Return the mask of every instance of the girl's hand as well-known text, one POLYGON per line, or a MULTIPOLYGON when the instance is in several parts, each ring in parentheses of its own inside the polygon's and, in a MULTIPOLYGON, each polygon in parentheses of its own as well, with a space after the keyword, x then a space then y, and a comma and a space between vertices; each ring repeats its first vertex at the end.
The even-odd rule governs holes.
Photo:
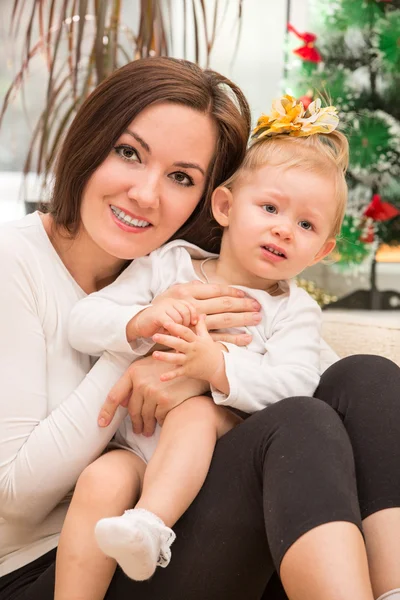
POLYGON ((162 425, 168 412, 189 398, 206 393, 209 389, 209 384, 205 381, 183 378, 172 381, 162 382, 159 377, 172 367, 162 362, 155 362, 151 355, 133 363, 110 391, 99 413, 98 423, 100 427, 105 427, 110 424, 118 407, 123 406, 127 407, 131 418, 134 432, 150 436, 154 433, 156 422, 162 425))
POLYGON ((204 380, 214 384, 215 375, 221 373, 224 368, 223 347, 219 342, 215 342, 210 335, 205 324, 205 316, 201 315, 194 331, 189 328, 170 321, 164 323, 163 328, 170 334, 154 334, 153 341, 176 351, 174 352, 155 351, 152 356, 156 359, 177 367, 161 375, 161 381, 169 381, 181 377, 187 377, 204 380))
POLYGON ((245 334, 214 333, 214 330, 255 325, 259 323, 261 319, 259 303, 254 299, 246 297, 243 291, 227 285, 217 284, 205 284, 198 281, 194 281, 190 283, 174 285, 160 297, 171 297, 189 302, 194 308, 197 314, 206 314, 205 324, 214 341, 233 343, 239 346, 245 346, 249 344, 252 336, 245 334))
POLYGON ((130 320, 126 328, 127 342, 131 342, 139 337, 148 338, 162 329, 162 324, 166 321, 172 321, 186 326, 195 325, 197 322, 197 315, 194 306, 188 301, 160 295, 153 300, 150 307, 147 307, 130 320))

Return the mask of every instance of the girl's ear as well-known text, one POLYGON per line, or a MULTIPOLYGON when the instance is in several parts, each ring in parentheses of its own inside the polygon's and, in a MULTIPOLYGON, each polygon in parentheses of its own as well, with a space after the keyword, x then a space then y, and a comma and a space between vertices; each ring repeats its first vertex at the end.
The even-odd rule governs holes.
POLYGON ((213 215, 216 221, 223 227, 228 227, 229 223, 229 217, 230 211, 232 204, 233 199, 231 191, 227 187, 221 186, 214 190, 212 196, 211 203, 213 215))
POLYGON ((312 262, 309 266, 311 266, 321 261, 322 260, 333 251, 336 245, 336 241, 333 237, 327 240, 327 241, 321 249, 317 254, 312 262))

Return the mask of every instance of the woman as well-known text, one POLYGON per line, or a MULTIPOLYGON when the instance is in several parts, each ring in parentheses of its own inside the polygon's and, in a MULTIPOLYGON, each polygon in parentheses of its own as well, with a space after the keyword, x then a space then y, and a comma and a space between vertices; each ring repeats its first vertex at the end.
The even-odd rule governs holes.
MULTIPOLYGON (((3 284, 1 291, 2 374, 0 496, 2 555, 0 590, 2 600, 53 598, 55 547, 68 504, 67 494, 80 479, 79 474, 103 451, 125 414, 121 410, 109 427, 98 428, 96 420, 106 393, 126 371, 134 380, 135 394, 130 403, 136 429, 151 434, 155 421, 183 400, 205 391, 201 384, 189 380, 166 387, 159 383, 160 366, 149 357, 132 365, 105 353, 91 369, 89 359, 71 350, 65 333, 69 312, 76 300, 114 280, 129 260, 146 254, 176 235, 208 248, 216 246, 207 204, 213 188, 231 175, 244 156, 250 121, 247 104, 239 89, 222 76, 174 59, 146 59, 126 65, 99 86, 81 108, 64 142, 58 162, 52 206, 48 215, 35 214, 3 228, 0 237, 3 284)), ((289 398, 247 419, 219 442, 207 481, 195 502, 177 525, 178 540, 172 564, 143 587, 116 572, 106 599, 260 598, 276 567, 290 599, 335 598, 373 600, 368 566, 376 597, 400 585, 395 557, 399 536, 400 490, 393 457, 398 455, 400 437, 393 434, 400 369, 385 359, 358 357, 334 364, 323 376, 316 398, 289 398), (362 518, 369 562, 360 530, 362 518), (345 429, 335 410, 343 417, 345 429)), ((188 297, 207 316, 209 329, 255 323, 257 307, 231 289, 189 283, 170 292, 188 297)), ((111 476, 98 491, 99 499, 126 494, 126 484, 111 476)), ((116 340, 126 344, 125 332, 116 321, 116 340)), ((111 414, 117 403, 124 378, 116 388, 111 414)), ((265 598, 273 600, 275 593, 266 591, 265 598)), ((235 343, 249 342, 239 335, 235 343)))

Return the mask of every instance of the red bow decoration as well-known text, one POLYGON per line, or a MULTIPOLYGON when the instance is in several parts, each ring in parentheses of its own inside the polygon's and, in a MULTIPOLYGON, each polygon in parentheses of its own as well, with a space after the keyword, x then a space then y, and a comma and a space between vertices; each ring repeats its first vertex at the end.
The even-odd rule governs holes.
POLYGON ((316 48, 315 49, 314 43, 318 37, 312 33, 306 32, 302 34, 297 31, 291 24, 288 24, 288 31, 293 32, 296 36, 304 41, 304 45, 292 51, 299 56, 305 61, 310 61, 308 62, 318 63, 322 61, 322 57, 316 48))
POLYGON ((387 202, 382 202, 380 194, 374 194, 370 203, 367 207, 364 213, 364 216, 372 218, 375 221, 386 221, 400 215, 400 211, 396 207, 391 204, 387 202))

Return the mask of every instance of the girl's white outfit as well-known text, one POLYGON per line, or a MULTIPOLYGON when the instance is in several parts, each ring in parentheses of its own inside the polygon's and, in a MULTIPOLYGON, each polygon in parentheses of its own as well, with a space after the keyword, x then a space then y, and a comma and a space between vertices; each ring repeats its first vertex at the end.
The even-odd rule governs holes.
MULTIPOLYGON (((109 428, 97 427, 98 413, 107 393, 135 357, 147 352, 151 344, 147 339, 133 348, 126 342, 125 325, 138 310, 136 290, 140 291, 140 301, 149 304, 152 294, 180 281, 189 281, 195 278, 189 255, 185 245, 174 243, 128 267, 113 286, 90 298, 78 307, 71 325, 72 335, 84 312, 86 331, 97 332, 99 315, 106 316, 101 336, 86 338, 85 332, 71 336, 74 343, 82 342, 82 353, 72 348, 68 341, 68 326, 71 309, 86 296, 69 273, 50 242, 37 212, 18 221, 0 226, 0 373, 1 389, 0 412, 0 577, 34 560, 56 546, 73 488, 80 474, 105 448, 125 417, 127 411, 121 408, 109 428), (94 366, 88 354, 102 354, 94 366), (161 269, 148 268, 154 259, 161 269)), ((264 324, 250 329, 263 353, 258 356, 230 345, 226 358, 231 391, 229 399, 214 390, 215 401, 252 412, 286 395, 311 393, 317 382, 319 373, 338 358, 325 347, 323 365, 319 361, 319 331, 310 330, 311 320, 317 316, 317 308, 305 293, 290 285, 286 296, 265 299, 262 303, 265 315, 264 324), (281 360, 295 372, 294 378, 277 376, 281 360), (286 330, 291 337, 285 348, 278 343, 286 330), (292 309, 298 324, 291 327, 292 309)), ((187 245, 202 257, 208 254, 187 245)), ((259 292, 248 291, 260 301, 259 292)), ((124 429, 128 428, 124 421, 121 431, 124 440, 124 429)))
MULTIPOLYGON (((233 407, 248 413, 256 412, 277 401, 290 396, 312 396, 326 367, 338 359, 321 338, 321 311, 316 302, 293 282, 280 281, 281 295, 272 296, 264 291, 235 286, 257 300, 261 306, 262 321, 254 326, 242 328, 252 335, 252 341, 248 347, 239 347, 233 344, 225 344, 229 351, 223 353, 230 392, 227 396, 216 389, 211 390, 215 404, 233 407)), ((71 345, 83 353, 98 356, 106 350, 133 360, 147 354, 154 344, 152 339, 138 339, 130 345, 124 337, 127 323, 131 317, 150 305, 152 300, 175 284, 189 282, 199 278, 193 267, 192 258, 203 258, 214 256, 195 246, 182 240, 174 240, 147 256, 133 261, 113 284, 79 301, 71 313, 69 335, 71 345)), ((119 447, 130 449, 146 462, 151 458, 159 439, 160 427, 157 426, 155 434, 149 438, 133 433, 131 421, 128 415, 117 432, 113 443, 119 447)))

